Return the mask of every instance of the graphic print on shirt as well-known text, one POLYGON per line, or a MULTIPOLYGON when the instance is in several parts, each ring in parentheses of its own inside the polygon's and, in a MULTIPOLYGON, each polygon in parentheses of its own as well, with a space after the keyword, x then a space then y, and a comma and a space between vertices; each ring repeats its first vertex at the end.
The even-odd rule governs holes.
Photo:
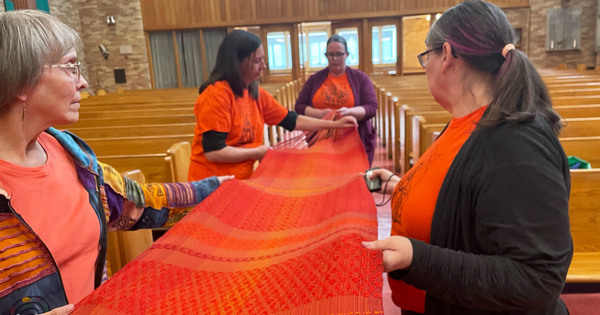
POLYGON ((239 145, 243 145, 248 143, 252 143, 254 141, 254 137, 255 131, 254 133, 254 128, 250 122, 249 117, 245 115, 244 120, 244 124, 240 138, 238 142, 239 145))
POLYGON ((330 82, 323 85, 322 102, 324 104, 329 108, 339 108, 341 104, 347 104, 349 97, 348 91, 342 88, 338 88, 338 87, 334 82, 330 82))
POLYGON ((420 174, 421 179, 424 175, 423 174, 427 172, 432 162, 442 155, 441 153, 437 152, 438 146, 434 144, 430 149, 434 151, 431 154, 425 155, 420 159, 417 162, 410 171, 406 173, 398 184, 398 189, 394 193, 393 197, 393 202, 398 210, 399 211, 392 212, 392 221, 400 225, 401 225, 401 219, 407 197, 409 195, 415 174, 420 174), (427 157, 427 161, 423 159, 427 157))

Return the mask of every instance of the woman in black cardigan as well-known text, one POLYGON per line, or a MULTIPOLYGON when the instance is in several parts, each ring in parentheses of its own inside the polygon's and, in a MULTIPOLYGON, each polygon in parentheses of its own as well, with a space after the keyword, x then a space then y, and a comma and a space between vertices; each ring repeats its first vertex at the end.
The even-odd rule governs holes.
POLYGON ((401 180, 386 170, 375 171, 372 176, 380 176, 383 181, 390 179, 387 193, 393 193, 392 216, 392 237, 378 241, 362 243, 365 248, 383 251, 383 265, 389 276, 393 300, 402 307, 403 314, 568 314, 566 307, 559 297, 565 281, 573 250, 569 227, 568 206, 570 179, 566 156, 558 140, 558 133, 561 127, 560 118, 553 110, 547 88, 525 54, 514 47, 516 37, 513 29, 503 13, 496 5, 482 1, 466 1, 446 11, 431 28, 426 41, 427 50, 417 57, 426 70, 431 93, 442 107, 452 113, 454 118, 436 142, 401 180), (463 137, 455 132, 454 126, 466 121, 473 126, 463 137), (428 191, 435 191, 427 198, 420 197, 428 191), (444 159, 449 161, 445 166, 437 162, 444 159))

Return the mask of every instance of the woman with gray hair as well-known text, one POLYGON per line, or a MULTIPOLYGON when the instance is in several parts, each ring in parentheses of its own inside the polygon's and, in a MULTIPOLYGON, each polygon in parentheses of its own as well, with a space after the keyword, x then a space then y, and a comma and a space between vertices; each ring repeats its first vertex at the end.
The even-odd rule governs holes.
POLYGON ((80 64, 76 50, 81 47, 81 40, 76 32, 53 16, 39 11, 24 10, 0 13, 0 188, 0 314, 37 314, 50 311, 54 314, 69 314, 73 309, 73 305, 90 293, 105 280, 106 234, 107 230, 148 228, 161 226, 166 222, 171 208, 191 207, 200 202, 231 176, 213 177, 201 181, 172 184, 140 184, 122 176, 108 165, 98 162, 92 149, 81 139, 70 133, 57 130, 51 126, 76 123, 79 117, 80 91, 88 86, 80 71, 80 64))

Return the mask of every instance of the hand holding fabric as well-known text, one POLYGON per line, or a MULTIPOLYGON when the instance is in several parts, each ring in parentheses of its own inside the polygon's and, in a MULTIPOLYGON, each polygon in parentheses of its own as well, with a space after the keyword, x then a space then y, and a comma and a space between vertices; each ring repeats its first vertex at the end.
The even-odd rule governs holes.
POLYGON ((232 180, 236 177, 233 175, 227 175, 225 176, 219 176, 217 177, 219 181, 219 185, 220 185, 224 182, 227 181, 232 180))
POLYGON ((269 148, 267 145, 262 145, 258 147, 256 147, 256 153, 254 159, 260 161, 262 160, 269 148))
POLYGON ((340 128, 357 127, 358 125, 356 118, 352 116, 346 116, 334 121, 334 128, 340 128))
POLYGON ((387 238, 370 242, 362 242, 361 245, 365 248, 373 250, 381 250, 383 254, 383 266, 385 272, 390 272, 395 270, 406 269, 411 266, 413 255, 413 249, 412 244, 408 238, 401 236, 392 236, 387 238))

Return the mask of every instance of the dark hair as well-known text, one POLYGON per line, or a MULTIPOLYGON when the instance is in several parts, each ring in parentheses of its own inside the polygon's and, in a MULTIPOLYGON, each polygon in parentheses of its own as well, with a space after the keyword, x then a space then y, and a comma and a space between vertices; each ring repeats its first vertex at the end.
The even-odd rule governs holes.
MULTIPOLYGON (((210 85, 218 81, 223 80, 227 81, 235 95, 241 97, 246 86, 242 79, 240 66, 241 62, 249 56, 260 47, 261 43, 260 38, 251 33, 241 30, 234 30, 225 36, 218 49, 216 63, 207 80, 203 83, 199 89, 200 94, 210 85)), ((247 89, 254 99, 258 99, 258 83, 255 81, 248 86, 247 89)))
POLYGON ((541 113, 557 134, 562 126, 559 115, 552 109, 552 105, 547 88, 537 71, 524 53, 515 49, 511 50, 503 58, 502 51, 507 44, 514 44, 516 39, 514 30, 502 10, 495 5, 484 1, 476 0, 469 0, 455 6, 443 13, 440 19, 436 21, 429 31, 426 42, 429 47, 441 47, 444 42, 448 42, 456 54, 464 59, 473 69, 492 76, 494 83, 493 97, 485 114, 478 126, 487 127, 495 126, 504 123, 514 123, 532 120, 537 112, 541 113))
POLYGON ((346 53, 348 53, 347 43, 344 37, 341 36, 337 34, 333 34, 328 40, 326 44, 327 47, 331 42, 336 42, 341 43, 344 45, 346 53))

